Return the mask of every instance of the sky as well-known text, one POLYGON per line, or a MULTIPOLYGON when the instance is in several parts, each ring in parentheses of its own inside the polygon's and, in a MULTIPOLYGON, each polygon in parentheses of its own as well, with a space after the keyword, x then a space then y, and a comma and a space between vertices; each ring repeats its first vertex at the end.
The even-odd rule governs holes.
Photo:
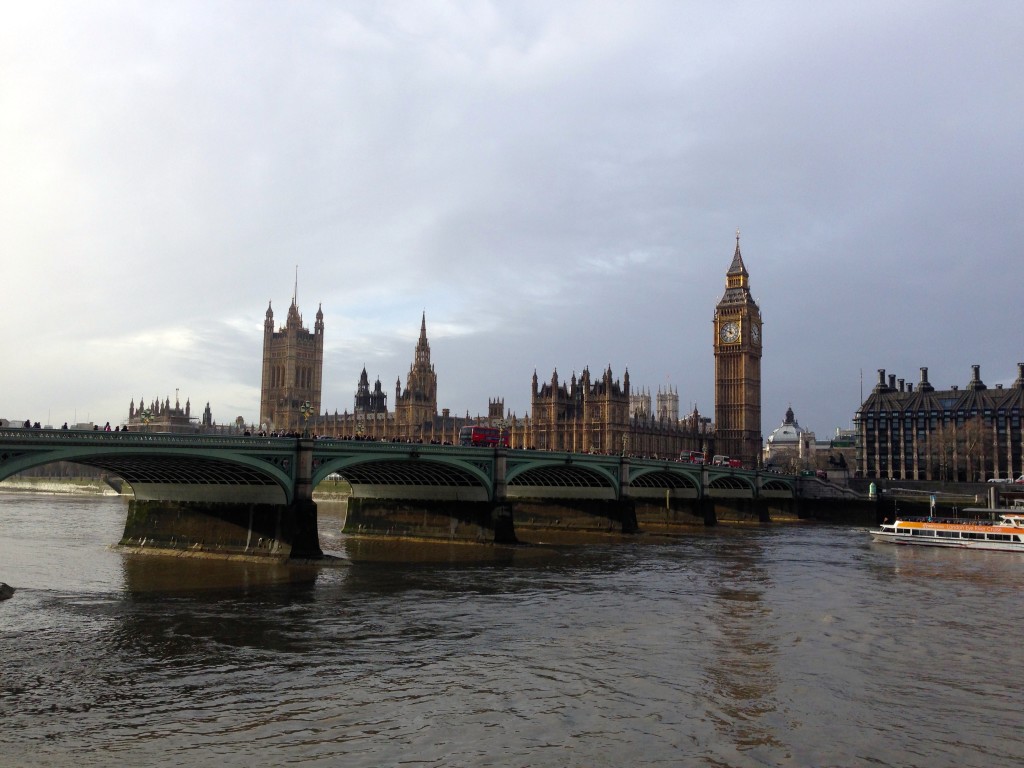
POLYGON ((263 324, 268 305, 282 325, 294 293, 308 328, 322 306, 325 324, 324 411, 351 411, 360 371, 380 379, 392 405, 396 380, 406 380, 424 312, 441 407, 476 416, 496 397, 520 418, 529 412, 532 377, 628 371, 632 389, 677 391, 683 412, 714 413, 713 316, 740 231, 742 255, 763 317, 762 432, 767 438, 791 405, 801 425, 823 438, 847 426, 882 369, 916 384, 925 365, 935 387, 965 386, 976 363, 987 386, 1012 385, 1024 355, 1021 251, 1024 240, 1024 14, 1018 1, 638 2, 337 2, 36 2, 7 5, 0 31, 0 268, 5 324, 0 336, 0 418, 47 423, 125 421, 131 400, 189 399, 196 416, 208 402, 217 423, 258 420, 263 324))

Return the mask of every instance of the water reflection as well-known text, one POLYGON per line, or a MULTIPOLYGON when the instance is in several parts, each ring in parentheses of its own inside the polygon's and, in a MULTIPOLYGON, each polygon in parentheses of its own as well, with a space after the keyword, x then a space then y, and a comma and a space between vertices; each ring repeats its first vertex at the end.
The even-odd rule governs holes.
POLYGON ((109 643, 117 649, 159 659, 195 660, 198 655, 210 662, 230 664, 236 651, 245 647, 274 652, 292 652, 302 647, 301 637, 309 630, 307 618, 293 607, 313 603, 320 568, 263 562, 245 562, 187 557, 167 557, 148 555, 123 555, 124 601, 109 630, 109 643))
POLYGON ((714 706, 707 711, 718 733, 740 753, 767 747, 777 748, 782 746, 776 736, 777 724, 768 718, 780 707, 775 695, 778 684, 777 662, 778 639, 771 608, 764 602, 764 590, 771 580, 763 565, 764 552, 756 530, 745 535, 722 537, 711 550, 718 569, 710 575, 714 598, 708 615, 713 629, 711 654, 705 658, 704 674, 710 686, 709 700, 714 706))
POLYGON ((148 595, 199 594, 218 591, 247 593, 257 590, 265 594, 270 587, 294 585, 309 594, 321 569, 314 565, 260 560, 164 556, 151 554, 122 553, 122 571, 125 593, 136 598, 143 598, 148 595))
POLYGON ((507 565, 536 559, 548 555, 542 548, 467 543, 429 542, 397 539, 349 537, 340 542, 341 552, 335 551, 330 554, 338 554, 351 564, 371 562, 414 564, 440 564, 457 565, 486 563, 497 565, 507 565))
POLYGON ((878 551, 893 577, 910 581, 941 579, 944 584, 978 590, 1016 588, 1024 561, 1024 553, 983 551, 952 548, 884 544, 871 544, 872 549, 878 551))

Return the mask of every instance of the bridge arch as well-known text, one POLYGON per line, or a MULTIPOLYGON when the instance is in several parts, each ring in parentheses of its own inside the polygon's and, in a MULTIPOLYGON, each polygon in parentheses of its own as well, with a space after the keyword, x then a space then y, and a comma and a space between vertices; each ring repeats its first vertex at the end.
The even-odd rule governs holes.
POLYGON ((685 498, 696 498, 700 496, 701 490, 701 481, 699 472, 689 472, 667 467, 645 467, 631 471, 629 491, 631 496, 639 498, 650 497, 663 497, 666 492, 676 497, 685 498))
POLYGON ((618 465, 611 465, 608 461, 588 456, 575 457, 561 454, 545 455, 532 455, 527 459, 510 460, 506 476, 507 495, 511 498, 538 498, 581 497, 603 499, 618 499, 620 488, 619 478, 614 470, 618 465))
POLYGON ((735 474, 726 474, 713 477, 709 479, 706 490, 708 496, 736 496, 752 498, 755 494, 755 488, 751 478, 735 474))
POLYGON ((137 439, 131 439, 123 445, 112 444, 109 440, 101 444, 40 445, 17 455, 4 454, 0 459, 0 480, 20 472, 55 462, 71 462, 93 467, 117 476, 128 485, 136 499, 219 500, 270 503, 289 503, 292 499, 291 459, 287 456, 259 456, 208 451, 200 447, 149 446, 137 439))
POLYGON ((331 474, 339 474, 351 485, 356 496, 368 498, 380 497, 449 500, 467 500, 490 501, 493 496, 493 479, 476 464, 450 456, 428 457, 420 455, 363 455, 354 454, 322 460, 315 469, 313 477, 314 488, 331 474))

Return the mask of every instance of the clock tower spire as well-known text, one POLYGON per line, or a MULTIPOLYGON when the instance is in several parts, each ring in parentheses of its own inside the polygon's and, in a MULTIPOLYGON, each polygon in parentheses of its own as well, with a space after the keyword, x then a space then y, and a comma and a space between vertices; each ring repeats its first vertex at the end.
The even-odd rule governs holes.
POLYGON ((762 445, 761 432, 761 389, 762 321, 759 307, 750 294, 749 277, 740 250, 740 234, 737 229, 734 255, 726 276, 726 289, 715 310, 714 321, 716 450, 721 454, 740 459, 744 467, 753 468, 759 465, 762 445))

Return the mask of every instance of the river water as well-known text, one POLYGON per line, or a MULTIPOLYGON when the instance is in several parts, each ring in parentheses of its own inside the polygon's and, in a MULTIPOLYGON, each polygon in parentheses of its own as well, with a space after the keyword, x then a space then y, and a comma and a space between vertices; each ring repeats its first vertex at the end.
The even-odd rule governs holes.
POLYGON ((121 554, 113 545, 121 535, 127 506, 119 499, 0 494, 0 579, 18 588, 13 598, 0 603, 0 765, 5 766, 581 766, 1019 766, 1023 758, 1024 659, 1019 640, 1024 618, 1022 555, 909 548, 870 543, 863 530, 819 525, 783 525, 702 531, 667 541, 647 537, 517 549, 370 542, 340 535, 340 514, 321 504, 321 544, 337 561, 326 568, 121 554))

